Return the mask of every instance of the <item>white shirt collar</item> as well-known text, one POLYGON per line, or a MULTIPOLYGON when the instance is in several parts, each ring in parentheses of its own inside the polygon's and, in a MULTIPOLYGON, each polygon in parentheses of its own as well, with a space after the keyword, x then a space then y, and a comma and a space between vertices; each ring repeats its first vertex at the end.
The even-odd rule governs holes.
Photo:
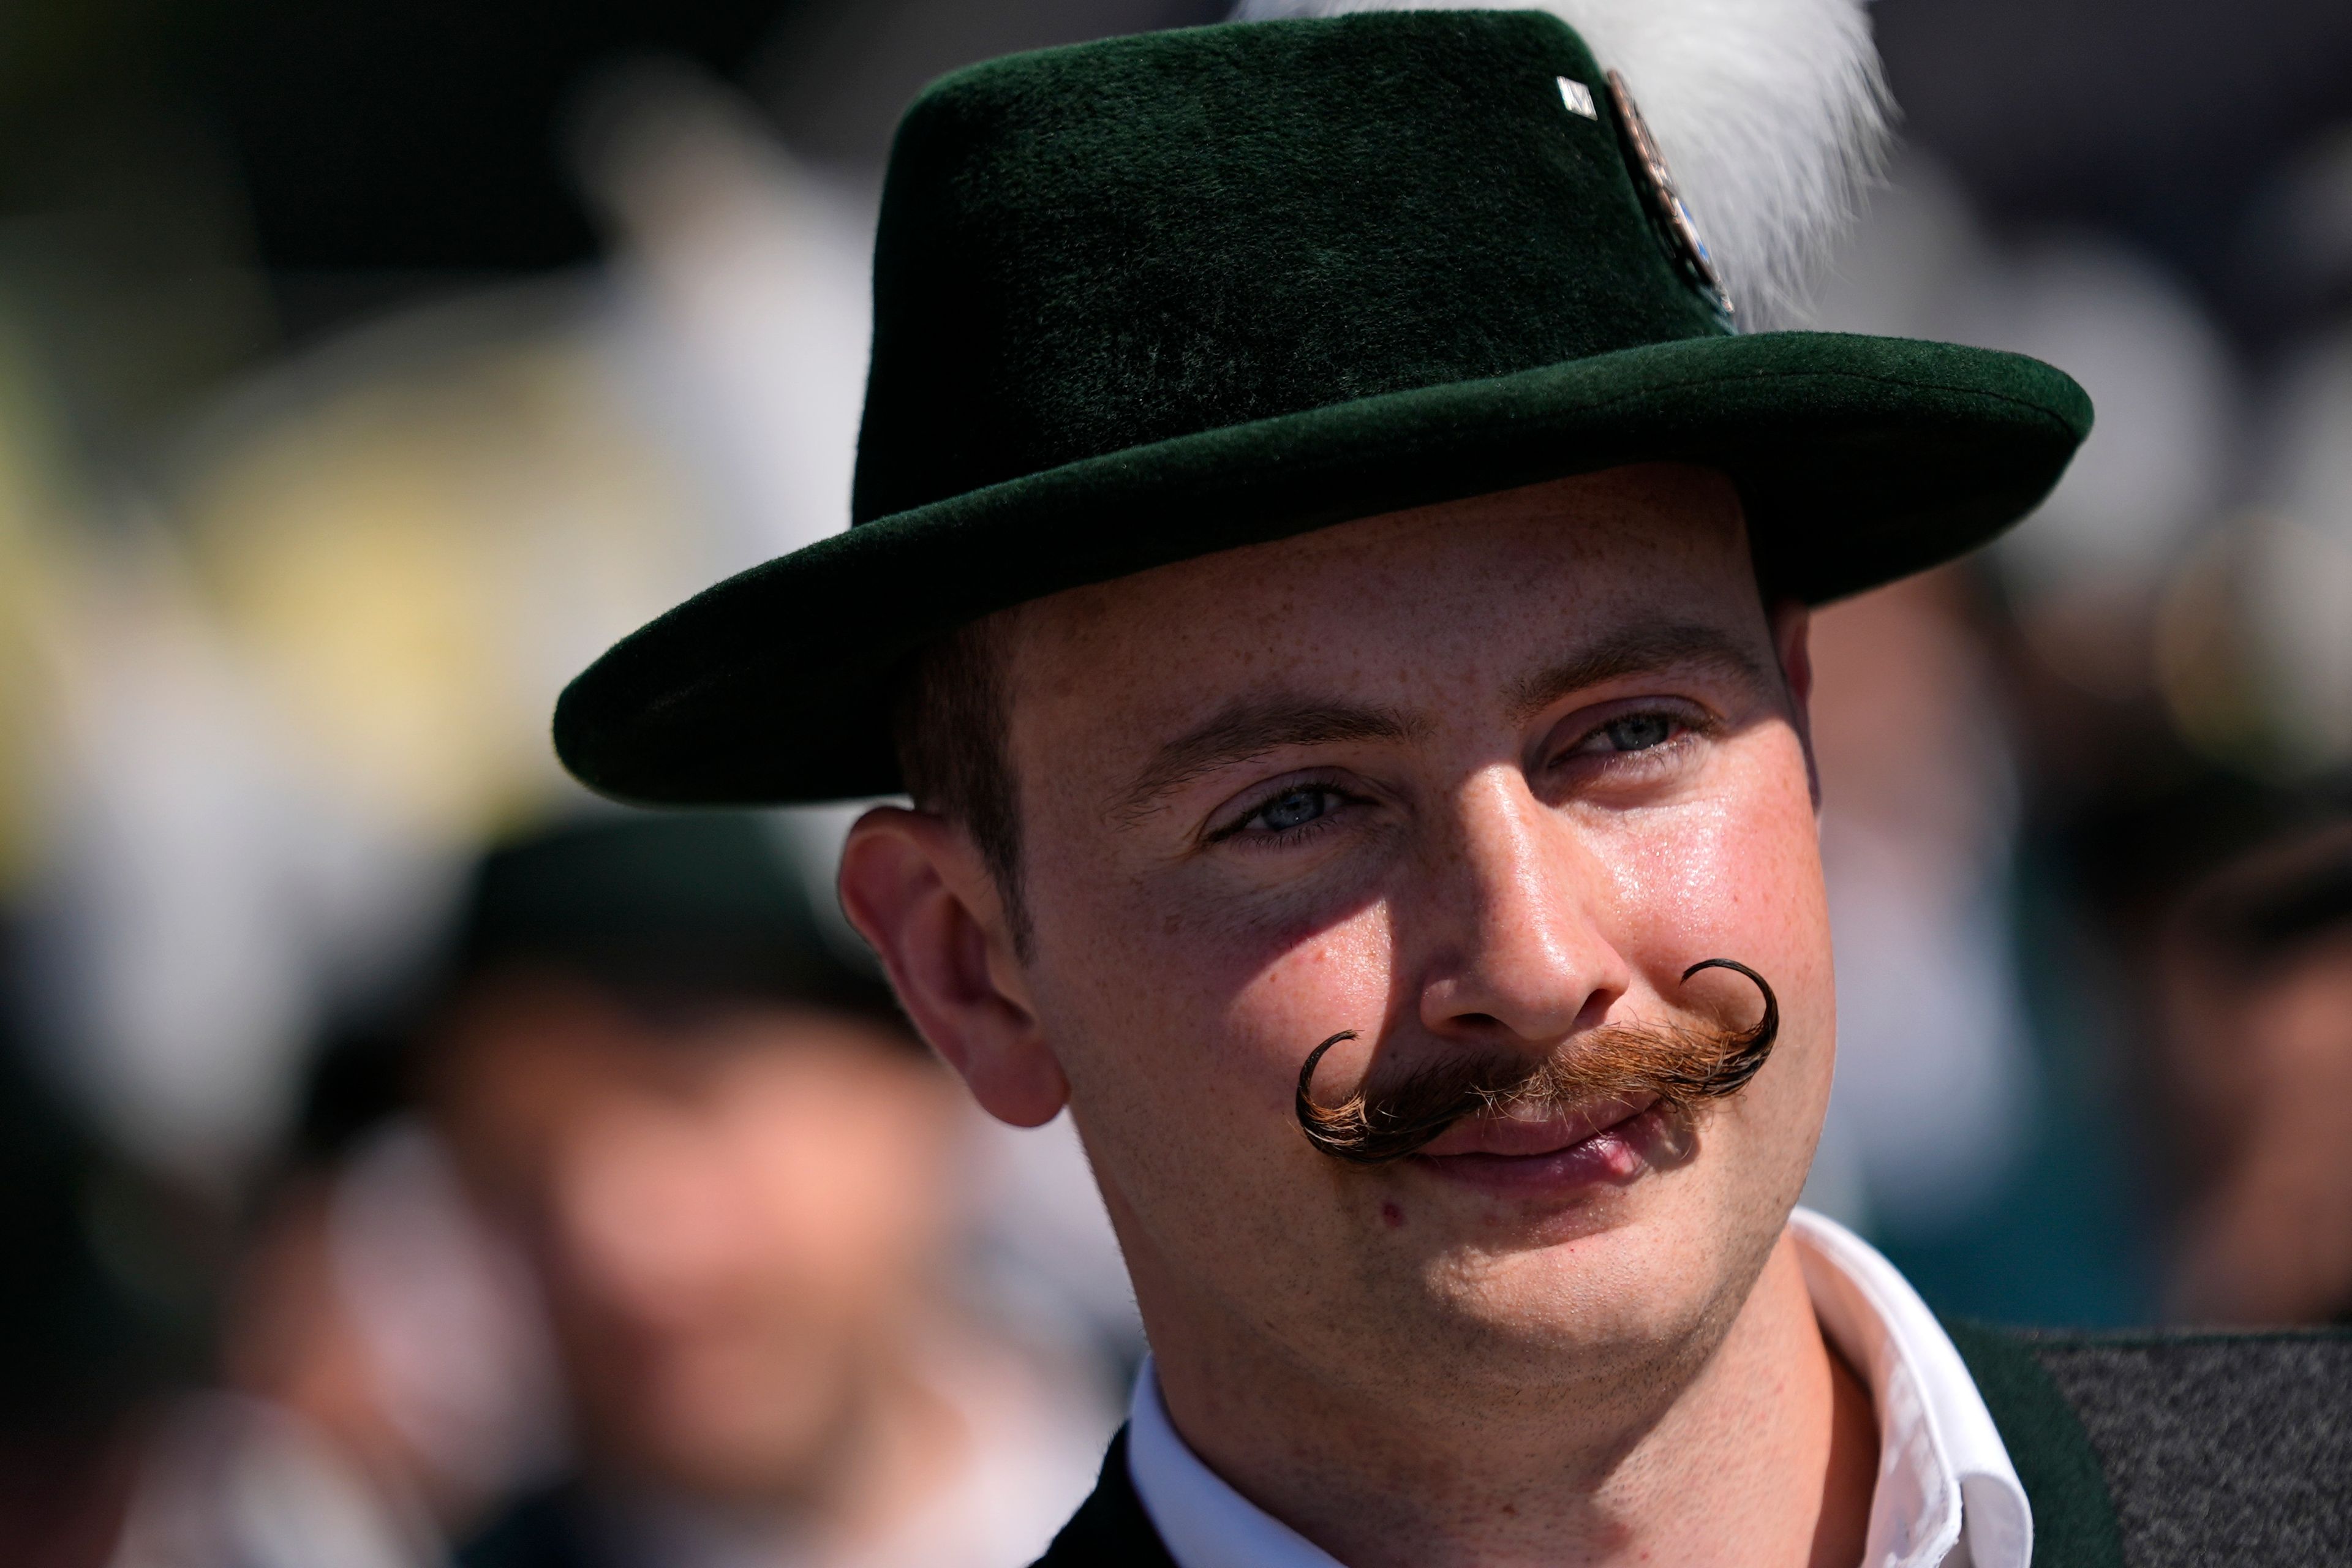
MULTIPOLYGON (((1883 1257, 1848 1229, 1801 1208, 1790 1219, 1810 1293, 1824 1332, 1866 1381, 1873 1394, 1881 1441, 1881 1462, 1861 1568, 2029 1568, 2032 1528, 2027 1500, 1994 1423, 1958 1353, 1921 1299, 1883 1257)), ((1341 1568, 1327 1553, 1243 1498, 1192 1454, 1172 1426, 1159 1394, 1156 1373, 1148 1357, 1139 1373, 1129 1415, 1127 1463, 1139 1500, 1178 1568, 1341 1568)))

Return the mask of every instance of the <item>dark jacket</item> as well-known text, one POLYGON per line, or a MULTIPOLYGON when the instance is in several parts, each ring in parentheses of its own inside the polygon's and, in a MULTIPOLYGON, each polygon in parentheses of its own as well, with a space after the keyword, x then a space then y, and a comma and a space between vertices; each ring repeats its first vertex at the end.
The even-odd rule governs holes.
MULTIPOLYGON (((2317 1568, 2352 1564, 2352 1332, 2337 1330, 2246 1335, 2027 1336, 1963 1324, 1947 1324, 1994 1418, 2030 1500, 2034 1527, 2033 1568, 2317 1568)), ((1174 1568, 1129 1481, 1123 1433, 1112 1445, 1097 1488, 1054 1542, 1036 1568, 1174 1568)))
POLYGON ((575 1480, 530 1493, 509 1503, 455 1554, 455 1568, 624 1568, 610 1550, 611 1544, 593 1522, 586 1492, 575 1480))

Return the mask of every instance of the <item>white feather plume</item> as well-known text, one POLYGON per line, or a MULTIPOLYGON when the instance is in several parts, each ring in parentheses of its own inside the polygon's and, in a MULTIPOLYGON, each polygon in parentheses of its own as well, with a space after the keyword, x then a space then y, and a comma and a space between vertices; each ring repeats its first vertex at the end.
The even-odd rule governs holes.
POLYGON ((1865 0, 1241 0, 1236 19, 1317 16, 1360 11, 1484 7, 1548 9, 1575 27, 1603 68, 1622 73, 1722 272, 1745 327, 1781 324, 1799 319, 1830 248, 1854 216, 1885 156, 1892 108, 1870 29, 1865 0))

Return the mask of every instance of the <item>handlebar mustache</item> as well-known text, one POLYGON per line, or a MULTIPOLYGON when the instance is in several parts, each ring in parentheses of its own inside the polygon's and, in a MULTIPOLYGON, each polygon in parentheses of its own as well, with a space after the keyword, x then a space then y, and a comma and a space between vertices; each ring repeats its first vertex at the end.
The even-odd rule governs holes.
POLYGON ((1582 1107, 1611 1099, 1645 1099, 1682 1110, 1738 1093, 1765 1064, 1777 1040, 1780 1017, 1774 990, 1755 969, 1728 958, 1708 958, 1693 964, 1682 973, 1685 983, 1706 969, 1725 969, 1747 977, 1763 995, 1763 1016, 1746 1030, 1681 1025, 1610 1025, 1590 1031, 1566 1050, 1538 1058, 1491 1055, 1457 1057, 1420 1068, 1388 1089, 1361 1088, 1337 1106, 1319 1105, 1310 1092, 1316 1068, 1330 1047, 1359 1037, 1357 1030, 1339 1031, 1320 1043, 1306 1057, 1297 1082, 1294 1110, 1305 1137, 1320 1152, 1348 1163, 1376 1167, 1413 1155, 1463 1118, 1488 1110, 1582 1107))

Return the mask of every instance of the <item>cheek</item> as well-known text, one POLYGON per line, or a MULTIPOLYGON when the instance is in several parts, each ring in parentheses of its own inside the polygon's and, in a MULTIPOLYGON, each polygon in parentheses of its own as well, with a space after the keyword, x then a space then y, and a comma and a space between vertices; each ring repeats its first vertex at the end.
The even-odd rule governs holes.
POLYGON ((1832 1016, 1830 945, 1817 832, 1801 753, 1792 735, 1777 727, 1743 742, 1729 788, 1709 792, 1706 798, 1612 826, 1599 857, 1612 868, 1625 955, 1671 999, 1681 984, 1681 970, 1700 958, 1725 957, 1746 963, 1766 975, 1780 1003, 1788 1037, 1826 1039, 1832 1016))
POLYGON ((1722 953, 1755 966, 1772 985, 1781 1011, 1780 1043, 1738 1112, 1767 1163, 1782 1163, 1788 1188, 1779 1195, 1793 1201, 1827 1107, 1835 1059, 1836 1006, 1827 903, 1819 850, 1818 826, 1802 753, 1793 736, 1781 731, 1741 810, 1707 837, 1715 850, 1706 868, 1710 885, 1692 891, 1718 923, 1711 933, 1729 950, 1722 953))
POLYGON ((1393 940, 1387 905, 1370 904, 1291 943, 1251 973, 1231 994, 1224 1022, 1234 1038, 1248 1041, 1255 1072, 1265 1079, 1265 1092, 1279 1090, 1276 1105, 1286 1123, 1292 1119, 1291 1096, 1299 1067, 1317 1045, 1336 1033, 1353 1029, 1364 1037, 1337 1046, 1327 1060, 1332 1079, 1348 1083, 1360 1075, 1357 1067, 1381 1029, 1393 982, 1393 940))
MULTIPOLYGON (((1139 1118, 1136 1131, 1156 1145, 1203 1135, 1215 1142, 1217 1161, 1248 1160, 1253 1146, 1297 1154, 1291 1099, 1299 1066, 1317 1044, 1342 1029, 1378 1032, 1391 985, 1391 924, 1386 903, 1366 900, 1306 921, 1262 922, 1213 915, 1178 890, 1150 885, 1102 898, 1038 928, 1037 999, 1082 1122, 1139 1118), (1265 1138, 1235 1139, 1244 1127, 1264 1129, 1265 1138)), ((1348 1045, 1328 1058, 1334 1079, 1349 1080, 1348 1045)))

